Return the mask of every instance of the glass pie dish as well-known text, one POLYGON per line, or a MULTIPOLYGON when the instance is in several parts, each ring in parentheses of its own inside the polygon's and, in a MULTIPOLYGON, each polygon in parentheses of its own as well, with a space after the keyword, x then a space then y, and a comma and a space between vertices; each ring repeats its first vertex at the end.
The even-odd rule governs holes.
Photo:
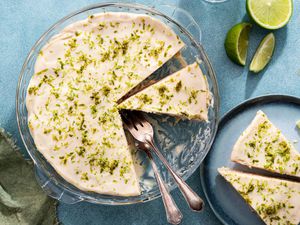
MULTIPOLYGON (((154 6, 150 7, 134 3, 107 3, 105 4, 96 4, 77 11, 65 17, 48 29, 35 44, 31 50, 23 66, 19 79, 16 98, 16 110, 18 125, 21 137, 26 148, 35 165, 37 181, 48 195, 65 203, 71 204, 82 201, 86 201, 94 203, 115 205, 130 204, 149 201, 159 197, 160 193, 155 181, 152 171, 146 160, 143 160, 145 170, 141 175, 140 183, 142 191, 141 195, 133 197, 110 196, 91 192, 86 192, 80 190, 63 179, 52 167, 37 149, 31 136, 28 126, 28 119, 26 107, 26 95, 29 82, 34 73, 34 65, 41 48, 56 34, 60 32, 66 26, 79 20, 84 19, 93 14, 104 12, 123 12, 143 14, 147 14, 158 19, 168 25, 181 39, 186 45, 181 51, 181 53, 176 60, 171 60, 155 73, 158 76, 169 74, 181 68, 183 62, 189 64, 198 61, 203 72, 206 76, 208 81, 210 91, 212 95, 212 102, 208 114, 208 122, 190 121, 185 120, 179 121, 171 117, 160 115, 148 115, 155 129, 156 137, 156 142, 171 165, 185 180, 197 169, 209 150, 215 136, 218 124, 219 100, 218 89, 214 71, 202 46, 200 43, 201 33, 199 26, 187 12, 174 5, 160 5, 160 9, 163 13, 156 10, 154 6)), ((158 162, 161 173, 165 180, 171 190, 177 186, 169 175, 166 169, 158 162)))

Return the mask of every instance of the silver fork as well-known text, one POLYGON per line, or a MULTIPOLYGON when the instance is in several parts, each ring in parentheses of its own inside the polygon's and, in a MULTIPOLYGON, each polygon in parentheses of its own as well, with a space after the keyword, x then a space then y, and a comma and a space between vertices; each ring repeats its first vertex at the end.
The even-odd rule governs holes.
MULTIPOLYGON (((172 197, 169 192, 163 180, 160 175, 157 167, 151 153, 147 147, 141 142, 136 142, 136 146, 139 150, 143 150, 147 155, 150 161, 159 189, 161 193, 162 198, 166 213, 167 220, 170 224, 174 224, 175 225, 180 224, 181 221, 183 217, 182 214, 178 208, 172 197)), ((127 126, 130 122, 127 116, 125 116, 122 112, 122 115, 125 127, 129 130, 129 127, 127 126)))
POLYGON ((168 162, 165 158, 157 148, 154 143, 153 136, 154 132, 152 126, 140 112, 134 111, 136 112, 132 112, 124 113, 123 111, 123 116, 126 118, 124 122, 127 128, 134 138, 138 141, 145 145, 145 148, 149 149, 154 151, 154 152, 159 158, 171 174, 172 175, 180 190, 187 202, 190 208, 195 211, 201 211, 204 205, 203 201, 188 185, 171 167, 168 162))
POLYGON ((180 224, 183 217, 182 214, 178 208, 172 197, 169 192, 164 182, 159 173, 158 169, 148 148, 147 148, 140 142, 138 143, 137 144, 137 148, 143 150, 147 155, 149 159, 153 169, 154 174, 160 190, 162 196, 163 202, 165 208, 167 219, 168 222, 175 225, 180 224))

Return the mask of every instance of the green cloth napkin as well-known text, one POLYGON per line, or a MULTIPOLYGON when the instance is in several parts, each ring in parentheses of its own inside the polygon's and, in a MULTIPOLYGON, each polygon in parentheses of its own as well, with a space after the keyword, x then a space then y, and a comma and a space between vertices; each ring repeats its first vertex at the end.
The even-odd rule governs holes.
POLYGON ((4 132, 3 130, 0 130, 0 224, 11 225, 50 225, 57 224, 56 213, 56 201, 48 197, 43 191, 36 181, 33 166, 31 162, 25 160, 14 144, 4 132))

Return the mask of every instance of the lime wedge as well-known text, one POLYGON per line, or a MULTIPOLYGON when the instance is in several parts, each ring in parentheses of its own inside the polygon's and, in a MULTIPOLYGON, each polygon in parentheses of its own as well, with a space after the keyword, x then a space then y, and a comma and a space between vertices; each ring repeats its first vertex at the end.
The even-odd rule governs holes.
POLYGON ((247 0, 246 5, 247 10, 250 17, 259 25, 264 28, 273 30, 274 29, 278 29, 286 25, 290 19, 292 15, 293 9, 293 1, 291 0, 247 0))
POLYGON ((297 128, 300 129, 300 121, 299 119, 296 123, 297 128))
POLYGON ((232 27, 228 32, 225 41, 225 49, 228 56, 232 61, 240 65, 245 65, 246 61, 248 47, 249 37, 249 33, 252 26, 250 23, 239 23, 232 27))
POLYGON ((250 71, 257 73, 264 69, 265 67, 269 62, 273 54, 275 46, 275 37, 273 33, 271 33, 264 37, 255 53, 250 65, 250 71))

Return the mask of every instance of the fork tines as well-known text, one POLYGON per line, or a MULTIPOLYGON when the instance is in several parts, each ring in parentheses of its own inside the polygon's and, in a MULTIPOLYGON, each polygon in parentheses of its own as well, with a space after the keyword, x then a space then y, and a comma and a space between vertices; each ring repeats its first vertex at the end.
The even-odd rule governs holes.
POLYGON ((128 129, 134 127, 137 131, 139 127, 144 127, 150 129, 152 129, 152 125, 150 124, 142 113, 138 111, 126 111, 122 110, 121 113, 122 117, 124 120, 124 122, 128 129))

